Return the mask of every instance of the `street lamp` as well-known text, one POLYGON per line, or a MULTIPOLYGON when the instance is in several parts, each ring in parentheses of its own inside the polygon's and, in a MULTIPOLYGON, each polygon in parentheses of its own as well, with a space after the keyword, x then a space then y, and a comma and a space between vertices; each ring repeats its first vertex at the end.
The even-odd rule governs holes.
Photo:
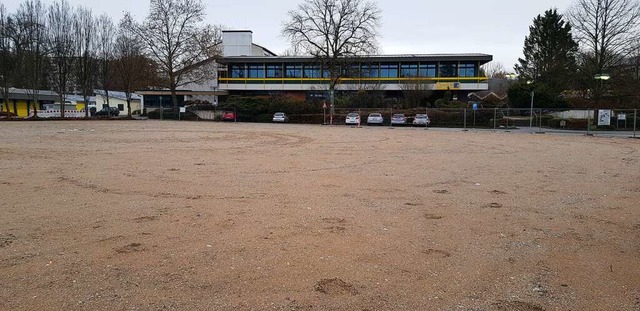
MULTIPOLYGON (((530 115, 530 128, 532 128, 533 116, 533 109, 535 93, 535 90, 532 86, 531 94, 531 98, 530 115)), ((527 84, 531 85, 532 83, 533 85, 533 81, 527 81, 527 84)))

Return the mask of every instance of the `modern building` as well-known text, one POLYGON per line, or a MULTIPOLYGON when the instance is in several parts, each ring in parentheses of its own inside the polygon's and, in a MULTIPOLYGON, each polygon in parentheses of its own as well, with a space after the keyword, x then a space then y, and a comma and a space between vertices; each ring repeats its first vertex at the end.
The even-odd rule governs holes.
MULTIPOLYGON (((492 55, 474 53, 468 54, 374 55, 345 59, 336 90, 342 92, 361 90, 376 90, 385 92, 386 97, 401 97, 403 90, 413 89, 432 90, 436 96, 449 90, 454 98, 466 98, 470 92, 489 90, 488 78, 481 76, 480 66, 492 60, 492 55)), ((252 42, 252 32, 248 30, 223 31, 224 57, 219 61, 218 84, 219 90, 228 92, 229 95, 286 95, 304 99, 323 97, 328 97, 329 73, 316 58, 309 56, 278 56, 266 49, 252 42)))

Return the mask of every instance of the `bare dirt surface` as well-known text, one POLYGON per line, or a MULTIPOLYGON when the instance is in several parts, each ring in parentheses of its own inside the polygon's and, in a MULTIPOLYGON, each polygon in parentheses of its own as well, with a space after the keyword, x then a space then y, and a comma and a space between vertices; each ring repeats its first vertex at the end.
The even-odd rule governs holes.
POLYGON ((443 131, 408 128, 360 128, 262 124, 137 121, 69 122, 1 122, 0 131, 0 310, 548 310, 640 310, 640 141, 632 139, 503 133, 443 131))

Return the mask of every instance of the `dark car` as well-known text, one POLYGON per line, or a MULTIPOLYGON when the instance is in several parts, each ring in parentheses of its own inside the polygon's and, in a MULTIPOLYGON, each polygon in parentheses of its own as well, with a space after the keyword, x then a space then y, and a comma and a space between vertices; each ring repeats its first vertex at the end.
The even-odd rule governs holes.
POLYGON ((222 116, 222 121, 236 121, 236 116, 234 111, 223 111, 222 116))
POLYGON ((100 110, 96 112, 95 111, 95 116, 118 116, 120 112, 118 108, 116 107, 105 107, 100 110))

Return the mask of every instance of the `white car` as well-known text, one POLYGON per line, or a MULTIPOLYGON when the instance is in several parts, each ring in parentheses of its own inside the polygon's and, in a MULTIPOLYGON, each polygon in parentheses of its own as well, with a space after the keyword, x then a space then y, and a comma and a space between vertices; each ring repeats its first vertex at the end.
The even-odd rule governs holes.
POLYGON ((391 120, 391 124, 394 125, 405 125, 406 123, 406 118, 404 114, 393 114, 391 120))
POLYGON ((416 114, 413 120, 413 125, 416 126, 427 126, 431 123, 427 114, 416 114))
POLYGON ((352 113, 348 113, 346 117, 345 122, 348 125, 360 125, 360 116, 359 114, 355 112, 350 112, 352 113))
POLYGON ((379 113, 372 113, 368 115, 367 122, 368 125, 374 125, 374 124, 378 125, 382 125, 384 121, 384 120, 383 116, 379 113))
POLYGON ((278 112, 273 115, 272 122, 280 123, 284 123, 288 122, 289 119, 284 112, 278 112))

